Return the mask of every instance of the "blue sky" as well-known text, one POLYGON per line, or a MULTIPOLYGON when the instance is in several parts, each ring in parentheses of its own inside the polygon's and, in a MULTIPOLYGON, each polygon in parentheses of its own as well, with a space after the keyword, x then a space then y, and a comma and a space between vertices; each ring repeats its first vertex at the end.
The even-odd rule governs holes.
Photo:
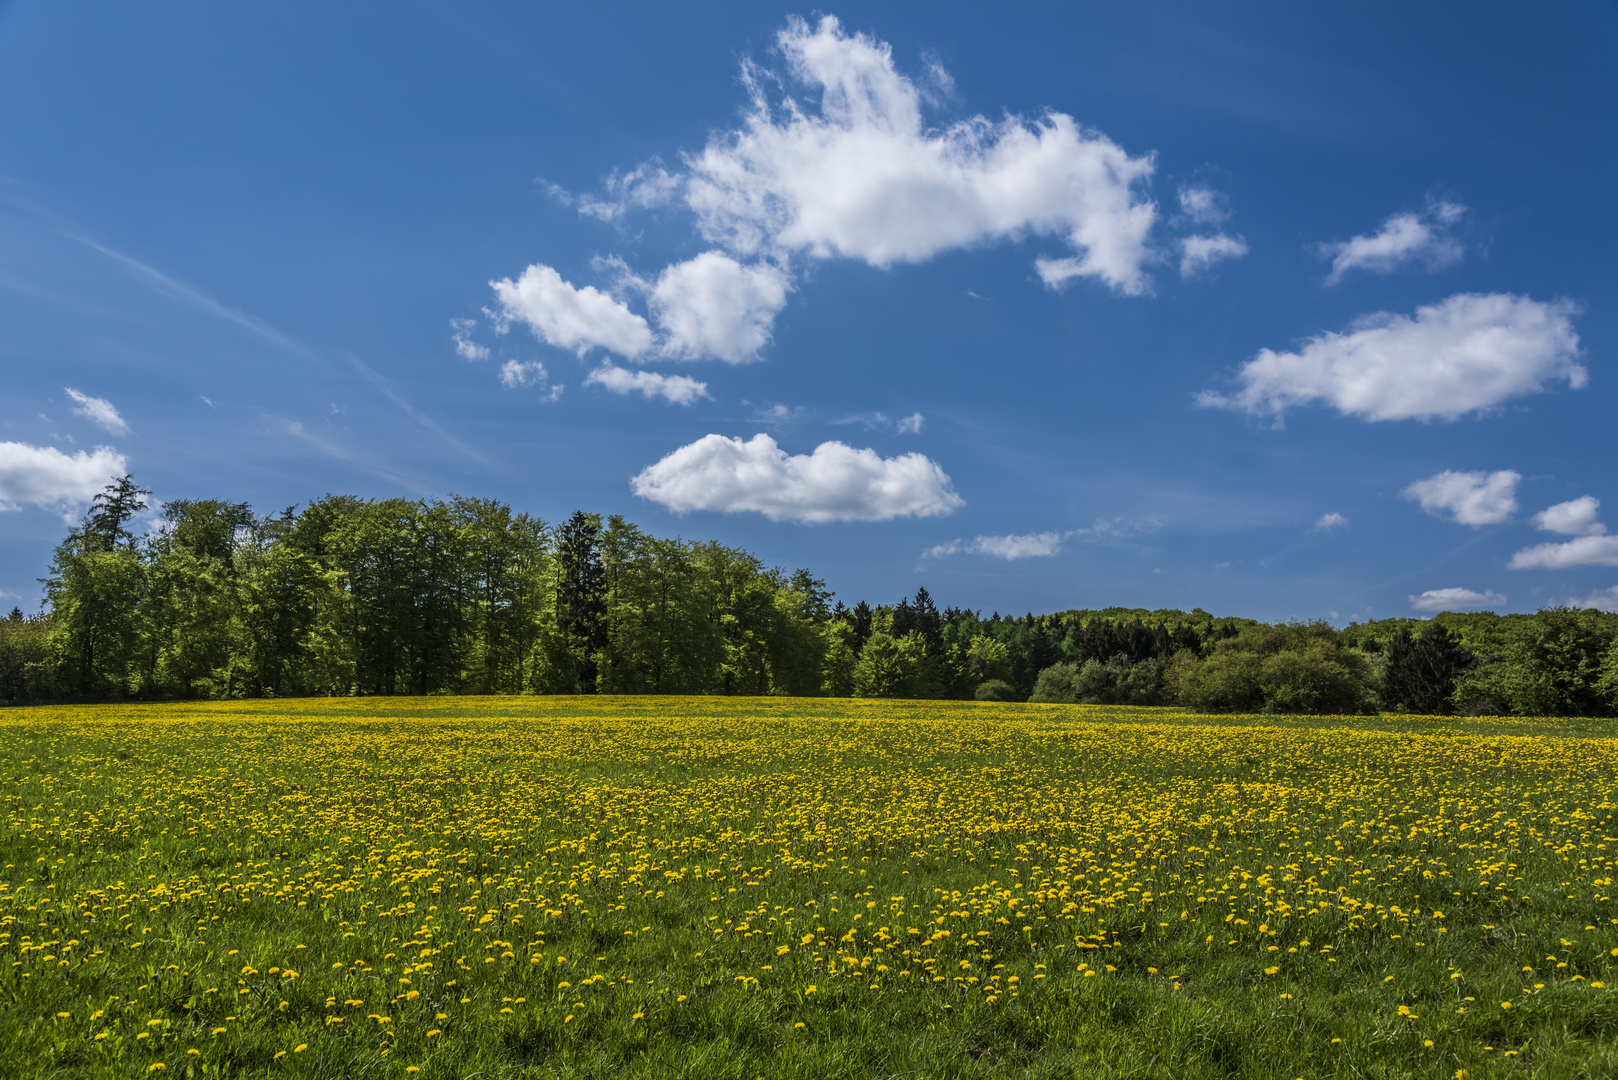
POLYGON ((1011 613, 1119 604, 1337 621, 1470 607, 1523 611, 1566 600, 1618 608, 1618 492, 1613 466, 1617 18, 1612 5, 1350 5, 1334 12, 1272 3, 1207 12, 1204 5, 601 5, 34 4, 0 7, 0 579, 4 602, 33 607, 50 549, 107 475, 126 467, 159 498, 229 497, 269 512, 325 494, 495 496, 554 522, 577 508, 624 514, 651 531, 746 545, 770 562, 816 569, 845 601, 891 602, 925 584, 940 602, 1011 613))

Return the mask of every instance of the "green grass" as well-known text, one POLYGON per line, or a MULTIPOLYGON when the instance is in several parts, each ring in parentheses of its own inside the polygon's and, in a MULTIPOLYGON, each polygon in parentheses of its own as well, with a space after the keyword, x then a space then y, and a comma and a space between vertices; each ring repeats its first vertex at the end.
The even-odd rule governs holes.
POLYGON ((1186 716, 1169 710, 773 699, 432 698, 9 710, 0 718, 0 1075, 310 1077, 1450 1077, 1618 1077, 1618 911, 1613 899, 1618 730, 1611 721, 1186 716))

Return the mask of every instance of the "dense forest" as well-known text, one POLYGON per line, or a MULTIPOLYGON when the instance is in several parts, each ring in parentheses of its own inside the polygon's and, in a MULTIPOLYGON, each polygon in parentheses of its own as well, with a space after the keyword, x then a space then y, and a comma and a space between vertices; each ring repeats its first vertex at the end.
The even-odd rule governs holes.
POLYGON ((165 504, 159 525, 137 536, 132 527, 148 496, 128 477, 104 490, 54 553, 42 613, 0 619, 0 701, 8 704, 315 695, 644 693, 857 696, 1178 706, 1204 711, 1489 713, 1530 715, 1611 715, 1618 707, 1618 614, 1552 608, 1533 615, 1443 614, 1429 620, 1388 619, 1336 629, 1323 622, 1275 624, 1175 610, 1103 609, 1013 617, 938 606, 925 588, 892 604, 845 606, 807 568, 786 573, 743 549, 650 536, 622 518, 577 513, 556 526, 483 498, 369 500, 330 495, 301 510, 260 517, 245 503, 189 499, 165 504))

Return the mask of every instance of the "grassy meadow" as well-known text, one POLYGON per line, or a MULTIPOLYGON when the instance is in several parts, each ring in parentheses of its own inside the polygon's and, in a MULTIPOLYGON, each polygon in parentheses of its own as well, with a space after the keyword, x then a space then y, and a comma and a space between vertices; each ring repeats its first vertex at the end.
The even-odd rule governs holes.
POLYGON ((13 709, 0 715, 0 1075, 8 1077, 1021 1077, 1618 1077, 1617 722, 1438 718, 1208 717, 1158 709, 805 699, 524 697, 327 700, 13 709))

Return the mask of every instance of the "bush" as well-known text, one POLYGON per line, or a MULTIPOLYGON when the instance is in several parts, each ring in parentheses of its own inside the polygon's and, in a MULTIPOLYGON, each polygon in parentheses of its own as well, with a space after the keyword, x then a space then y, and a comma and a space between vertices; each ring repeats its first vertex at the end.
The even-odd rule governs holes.
POLYGON ((1203 711, 1232 712, 1355 713, 1369 709, 1373 699, 1368 665, 1360 653, 1337 647, 1333 628, 1323 622, 1260 627, 1218 643, 1205 658, 1199 659, 1187 649, 1175 656, 1165 677, 1170 693, 1183 705, 1203 711))
POLYGON ((1046 668, 1040 672, 1029 700, 1038 703, 1071 704, 1077 702, 1075 683, 1080 670, 1078 665, 1070 662, 1063 662, 1046 668))
POLYGON ((1360 660, 1358 654, 1341 652, 1329 643, 1316 641, 1299 648, 1285 649, 1267 658, 1261 667, 1261 685, 1263 690, 1265 711, 1275 713, 1343 714, 1366 711, 1370 703, 1370 693, 1354 661, 1360 660))
POLYGON ((1018 700, 1015 689, 1003 680, 997 679, 990 679, 981 683, 976 689, 975 698, 980 701, 1011 702, 1018 700))
POLYGON ((1158 660, 1149 658, 1132 664, 1124 655, 1116 655, 1104 663, 1091 659, 1080 670, 1075 687, 1077 698, 1080 703, 1149 706, 1161 704, 1163 697, 1163 666, 1158 660))
POLYGON ((1170 691, 1180 704, 1200 711, 1217 712, 1255 712, 1263 707, 1262 658, 1255 653, 1233 648, 1217 648, 1205 659, 1200 660, 1189 649, 1177 653, 1170 665, 1168 679, 1170 691))

